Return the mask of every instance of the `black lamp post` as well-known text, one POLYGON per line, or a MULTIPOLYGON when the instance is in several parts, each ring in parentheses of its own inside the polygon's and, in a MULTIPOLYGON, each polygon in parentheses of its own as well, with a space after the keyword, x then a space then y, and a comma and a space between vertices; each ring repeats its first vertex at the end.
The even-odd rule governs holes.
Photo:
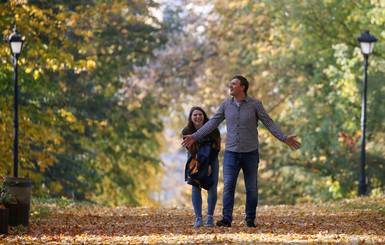
MULTIPOLYGON (((14 178, 5 177, 1 185, 8 188, 10 193, 18 198, 18 203, 15 205, 22 207, 21 209, 17 208, 17 219, 12 221, 14 226, 17 226, 21 224, 28 227, 31 198, 31 188, 32 180, 29 178, 18 178, 18 129, 19 125, 18 114, 18 74, 17 70, 18 66, 18 58, 21 52, 23 44, 23 39, 21 35, 17 31, 16 24, 13 31, 13 32, 8 38, 8 40, 13 58, 14 66, 14 172, 14 178)), ((11 218, 10 221, 11 224, 11 218)))
POLYGON ((17 31, 16 24, 13 30, 13 31, 13 33, 8 37, 8 41, 11 49, 12 56, 13 54, 14 70, 14 177, 17 178, 18 176, 18 128, 19 124, 18 115, 18 74, 17 70, 18 66, 18 58, 20 54, 22 48, 23 42, 22 37, 17 31))
POLYGON ((367 72, 368 60, 369 54, 371 54, 374 47, 374 43, 378 40, 366 30, 358 39, 360 43, 361 49, 365 59, 364 79, 363 90, 362 104, 361 125, 361 153, 360 172, 358 188, 358 196, 362 196, 366 194, 366 187, 367 189, 365 174, 365 143, 366 111, 366 105, 367 83, 367 72))

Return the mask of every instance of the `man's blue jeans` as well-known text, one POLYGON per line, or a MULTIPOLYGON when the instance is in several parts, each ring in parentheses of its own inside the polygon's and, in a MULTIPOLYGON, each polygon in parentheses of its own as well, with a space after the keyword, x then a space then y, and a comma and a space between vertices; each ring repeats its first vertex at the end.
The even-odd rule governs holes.
POLYGON ((225 151, 224 157, 223 170, 224 183, 223 198, 223 208, 222 213, 224 218, 225 218, 231 222, 232 220, 234 204, 234 197, 237 180, 241 168, 244 175, 244 179, 246 190, 246 220, 255 220, 256 216, 256 210, 258 202, 258 198, 257 175, 259 163, 259 153, 258 149, 252 152, 244 153, 239 153, 235 152, 225 151))
MULTIPOLYGON (((212 166, 212 172, 214 183, 207 191, 208 191, 208 195, 207 200, 208 208, 207 215, 213 215, 214 213, 215 208, 217 200, 217 188, 218 180, 219 166, 219 162, 217 158, 216 160, 212 166)), ((192 185, 192 201, 195 213, 195 215, 198 219, 198 217, 202 218, 202 201, 201 188, 196 187, 192 185)))

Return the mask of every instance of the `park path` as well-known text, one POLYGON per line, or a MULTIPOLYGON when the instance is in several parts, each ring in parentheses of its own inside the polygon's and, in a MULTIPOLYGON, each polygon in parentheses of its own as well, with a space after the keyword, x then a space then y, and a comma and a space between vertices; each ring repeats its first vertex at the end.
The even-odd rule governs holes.
MULTIPOLYGON (((234 220, 231 228, 219 227, 208 227, 193 228, 194 220, 192 207, 171 207, 151 208, 147 207, 131 208, 117 207, 117 208, 88 205, 78 206, 74 203, 59 207, 55 204, 41 204, 32 214, 30 224, 27 229, 19 227, 12 230, 8 236, 0 235, 0 243, 9 244, 194 244, 232 244, 354 244, 385 244, 385 215, 382 208, 377 204, 370 206, 367 202, 348 201, 337 204, 330 203, 315 205, 311 204, 290 206, 286 205, 258 207, 258 211, 256 223, 257 228, 248 228, 243 220, 244 216, 244 207, 236 207, 234 214, 234 220), (40 212, 50 212, 48 216, 42 217, 40 212)), ((220 218, 220 206, 215 212, 215 220, 220 218)))

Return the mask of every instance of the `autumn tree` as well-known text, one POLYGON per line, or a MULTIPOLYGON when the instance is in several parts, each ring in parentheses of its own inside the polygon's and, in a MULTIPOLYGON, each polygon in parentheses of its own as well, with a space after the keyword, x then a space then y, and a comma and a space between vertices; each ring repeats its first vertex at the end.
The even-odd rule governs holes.
MULTIPOLYGON (((162 132, 162 122, 158 113, 158 107, 151 94, 143 96, 135 90, 129 98, 121 98, 120 90, 126 78, 130 76, 134 66, 142 66, 144 60, 151 58, 153 49, 163 41, 159 33, 160 26, 148 10, 157 6, 151 1, 138 1, 128 3, 124 1, 55 1, 34 1, 19 3, 10 1, 0 5, 3 17, 0 23, 5 35, 10 33, 15 13, 19 32, 27 36, 20 63, 22 95, 21 110, 24 114, 20 138, 30 143, 31 147, 20 141, 22 175, 34 177, 34 195, 65 195, 81 199, 86 198, 111 204, 135 205, 148 203, 152 198, 151 192, 157 189, 157 177, 161 172, 158 153, 161 148, 157 136, 162 132), (30 122, 32 130, 28 131, 25 122, 30 122)), ((5 139, 0 142, 8 157, 1 159, 1 174, 10 175, 11 144, 12 130, 8 120, 2 120, 5 139)), ((4 45, 1 50, 4 63, 9 65, 0 71, 6 81, 5 98, 11 98, 12 67, 8 57, 9 49, 4 45)), ((7 114, 4 118, 11 118, 11 105, 3 100, 1 113, 7 114)))

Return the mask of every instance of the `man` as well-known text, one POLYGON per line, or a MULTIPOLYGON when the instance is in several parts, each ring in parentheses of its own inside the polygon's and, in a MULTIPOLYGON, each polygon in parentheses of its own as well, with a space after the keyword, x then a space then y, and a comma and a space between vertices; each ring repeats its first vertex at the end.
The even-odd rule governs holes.
POLYGON ((223 101, 217 112, 205 125, 192 135, 185 135, 181 146, 187 147, 191 146, 194 142, 213 131, 223 120, 227 119, 227 134, 223 166, 224 185, 223 196, 223 218, 216 222, 217 226, 222 226, 231 227, 231 223, 233 218, 234 196, 237 178, 241 168, 243 172, 246 189, 246 221, 248 227, 255 227, 256 211, 258 201, 257 174, 259 163, 258 120, 260 120, 273 135, 279 140, 289 145, 292 150, 300 148, 300 143, 294 139, 297 135, 287 135, 283 133, 266 112, 260 100, 247 96, 247 91, 250 84, 244 76, 235 76, 231 81, 229 87, 232 98, 223 101))

